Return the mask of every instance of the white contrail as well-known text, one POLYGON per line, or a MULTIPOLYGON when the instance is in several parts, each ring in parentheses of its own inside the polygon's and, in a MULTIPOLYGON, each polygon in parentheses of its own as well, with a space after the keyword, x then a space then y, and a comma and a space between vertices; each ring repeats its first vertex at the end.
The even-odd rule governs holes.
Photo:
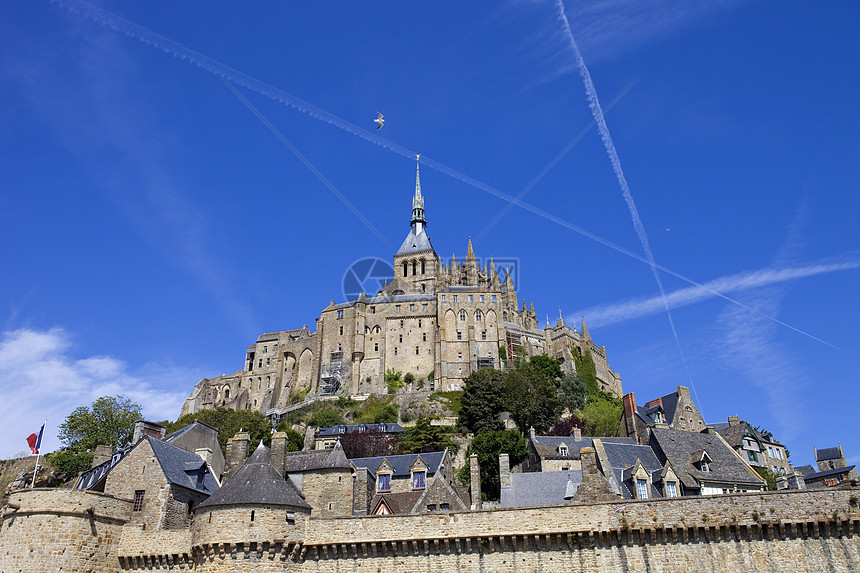
MULTIPOLYGON (((848 270, 860 269, 860 262, 849 261, 838 263, 818 263, 811 265, 778 269, 767 269, 730 275, 709 281, 701 287, 687 287, 667 294, 665 300, 672 309, 684 307, 714 297, 711 291, 728 293, 763 287, 822 274, 848 270)), ((599 325, 608 325, 653 315, 664 311, 663 296, 634 299, 616 303, 597 306, 574 313, 571 318, 583 315, 589 317, 589 322, 599 325)))
POLYGON ((691 375, 677 332, 666 297, 665 292, 647 236, 624 174, 616 149, 604 117, 592 79, 575 40, 565 13, 563 0, 557 0, 559 16, 573 52, 585 89, 590 108, 619 184, 633 223, 634 228, 638 236, 663 300, 666 314, 678 348, 679 353, 688 375, 694 394, 696 394, 691 375))
MULTIPOLYGON (((368 131, 279 89, 267 84, 186 47, 181 44, 105 10, 80 0, 51 0, 71 11, 80 14, 102 25, 160 50, 179 59, 193 64, 221 78, 243 86, 277 102, 291 106, 295 109, 407 158, 413 160, 416 154, 410 150, 368 131)), ((428 167, 480 190, 497 197, 627 256, 645 263, 694 286, 708 289, 696 281, 646 258, 546 211, 479 181, 423 155, 422 163, 428 167)), ((714 295, 818 341, 822 341, 814 336, 716 291, 708 290, 714 295)))

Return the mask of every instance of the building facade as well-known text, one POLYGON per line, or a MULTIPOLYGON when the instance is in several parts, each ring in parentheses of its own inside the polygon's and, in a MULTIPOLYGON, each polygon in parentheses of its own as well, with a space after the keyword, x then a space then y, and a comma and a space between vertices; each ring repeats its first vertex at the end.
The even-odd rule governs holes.
POLYGON ((520 303, 509 269, 497 269, 492 257, 482 265, 469 240, 465 259, 443 261, 432 246, 428 234, 419 172, 416 176, 409 233, 393 258, 395 277, 376 294, 360 294, 357 299, 337 305, 333 300, 316 321, 315 333, 307 327, 262 334, 246 351, 242 371, 199 381, 183 406, 182 414, 220 407, 258 410, 277 417, 291 404, 309 398, 334 394, 367 395, 386 393, 385 374, 389 371, 410 373, 429 390, 460 390, 467 376, 481 367, 503 368, 504 358, 545 354, 557 358, 568 373, 574 371, 574 355, 592 354, 600 387, 620 397, 622 393, 621 377, 609 367, 605 347, 596 346, 583 319, 579 330, 560 319, 541 328, 533 304, 520 303))

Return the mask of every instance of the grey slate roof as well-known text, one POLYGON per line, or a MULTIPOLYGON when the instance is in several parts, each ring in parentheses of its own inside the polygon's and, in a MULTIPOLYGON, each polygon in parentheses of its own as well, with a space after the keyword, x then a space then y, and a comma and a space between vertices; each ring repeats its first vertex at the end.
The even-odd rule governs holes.
POLYGON ((280 475, 270 463, 270 453, 268 448, 261 444, 221 489, 200 504, 197 508, 228 505, 273 505, 288 506, 303 509, 312 508, 300 495, 294 486, 280 475))
MULTIPOLYGON (((662 404, 662 409, 665 415, 666 424, 670 424, 673 422, 678 400, 678 394, 677 391, 660 397, 662 404)), ((637 406, 637 413, 644 422, 649 425, 653 424, 653 420, 648 416, 659 409, 659 405, 655 405, 650 407, 641 406, 637 406)))
POLYGON ((805 481, 812 481, 819 480, 823 479, 832 475, 837 475, 849 472, 856 467, 852 465, 841 468, 837 468, 824 471, 811 473, 803 476, 805 481))
POLYGON ((581 440, 577 441, 571 436, 536 436, 530 440, 537 454, 543 459, 579 459, 581 447, 593 447, 593 439, 589 437, 585 437, 581 440), (566 445, 568 449, 568 454, 564 456, 560 455, 558 450, 561 445, 566 445))
POLYGON ((841 448, 837 446, 837 447, 826 448, 820 449, 816 449, 815 453, 816 455, 816 461, 822 461, 841 458, 842 456, 841 448))
POLYGON ((804 478, 811 475, 816 473, 815 468, 811 465, 805 465, 794 468, 799 471, 804 478))
POLYGON ((206 463, 197 455, 150 436, 142 438, 148 441, 169 483, 210 495, 219 489, 217 481, 208 468, 206 463))
POLYGON ((324 469, 352 469, 352 468, 339 442, 330 450, 316 450, 293 452, 286 453, 284 464, 286 474, 295 473, 299 473, 324 469))
POLYGON ((335 426, 319 428, 319 437, 330 436, 335 436, 355 432, 371 432, 400 433, 405 432, 405 429, 396 423, 380 423, 376 424, 367 424, 347 425, 343 424, 335 426))
POLYGON ((650 444, 661 462, 669 461, 686 489, 698 489, 702 481, 761 487, 763 482, 757 476, 718 435, 652 427, 650 444), (712 462, 707 473, 700 471, 691 462, 691 453, 706 451, 712 462))
POLYGON ((631 478, 633 467, 638 459, 651 475, 652 479, 652 486, 651 497, 661 497, 660 491, 654 484, 659 480, 663 465, 658 459, 651 447, 638 444, 619 441, 606 441, 609 439, 601 439, 608 460, 612 470, 620 486, 622 495, 626 499, 636 498, 631 478))
POLYGON ((431 476, 439 470, 439 466, 442 462, 444 457, 444 451, 434 452, 415 454, 405 454, 389 456, 382 456, 363 458, 353 458, 348 461, 357 468, 364 467, 375 475, 377 469, 383 460, 387 460, 389 464, 393 467, 392 477, 397 478, 410 477, 411 473, 410 468, 419 455, 427 466, 427 477, 431 476))
POLYGON ((187 432, 193 429, 197 425, 204 426, 212 430, 217 434, 218 433, 217 429, 203 422, 196 421, 191 424, 169 434, 166 435, 161 439, 165 442, 170 443, 178 438, 187 432))
POLYGON ((405 239, 395 256, 407 254, 418 253, 434 250, 426 233, 423 229, 416 235, 413 228, 405 239))
POLYGON ((743 435, 751 435, 759 441, 768 444, 782 445, 770 435, 766 435, 756 430, 745 421, 741 421, 740 423, 733 426, 728 424, 722 425, 713 425, 723 438, 733 447, 741 447, 743 444, 743 435))
POLYGON ((511 473, 511 487, 501 489, 500 507, 534 507, 570 504, 572 502, 564 497, 568 493, 575 493, 582 481, 582 472, 578 470, 563 471, 511 473), (567 486, 570 480, 572 487, 567 486))

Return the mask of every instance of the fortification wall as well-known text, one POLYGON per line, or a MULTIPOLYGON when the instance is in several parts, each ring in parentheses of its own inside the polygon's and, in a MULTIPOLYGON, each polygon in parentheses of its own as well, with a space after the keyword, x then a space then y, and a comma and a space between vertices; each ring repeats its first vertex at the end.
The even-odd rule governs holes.
POLYGON ((75 490, 47 489, 20 490, 11 494, 0 525, 0 572, 7 573, 25 571, 53 571, 107 573, 117 571, 116 553, 122 527, 131 512, 131 502, 98 493, 75 490))

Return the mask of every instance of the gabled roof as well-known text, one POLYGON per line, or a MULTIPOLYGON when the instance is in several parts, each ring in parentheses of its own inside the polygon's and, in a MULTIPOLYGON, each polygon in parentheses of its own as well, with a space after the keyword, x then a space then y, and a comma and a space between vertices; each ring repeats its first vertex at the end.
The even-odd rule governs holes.
POLYGON ((601 441, 613 474, 620 486, 622 496, 626 499, 636 498, 631 477, 638 461, 651 476, 652 482, 651 497, 660 497, 660 493, 655 484, 661 480, 660 475, 664 466, 659 460, 650 446, 641 445, 635 442, 629 443, 607 438, 601 441))
POLYGON ((348 461, 356 468, 362 467, 366 468, 375 475, 377 469, 384 459, 393 467, 392 474, 392 478, 402 478, 411 476, 411 468, 417 457, 421 458, 427 466, 427 472, 428 476, 435 474, 439 469, 440 465, 443 461, 445 453, 444 451, 434 452, 415 454, 407 454, 388 456, 382 456, 362 458, 353 458, 348 461))
POLYGON ((167 435, 166 435, 161 439, 165 442, 170 443, 174 441, 197 426, 211 430, 217 436, 219 430, 203 422, 195 421, 193 423, 167 435))
POLYGON ((270 463, 270 453, 268 448, 261 444, 223 487, 198 506, 197 508, 230 505, 271 505, 288 506, 303 509, 312 508, 300 495, 294 486, 280 475, 270 463))
POLYGON ((813 481, 823 479, 832 475, 837 475, 850 472, 856 467, 852 465, 841 468, 837 468, 824 471, 811 473, 803 476, 805 481, 813 481))
POLYGON ((339 442, 330 450, 315 450, 294 452, 290 452, 285 455, 284 465, 285 473, 298 473, 326 469, 352 469, 352 468, 339 442))
POLYGON ((746 485, 762 486, 763 481, 749 466, 745 464, 731 448, 717 435, 684 431, 665 428, 651 428, 651 445, 659 459, 669 461, 685 488, 698 489, 702 481, 746 485), (707 472, 701 471, 692 464, 693 454, 697 452, 701 454, 704 449, 712 461, 707 472))
POLYGON ((426 252, 428 251, 435 252, 426 233, 423 228, 418 234, 414 233, 414 226, 405 239, 395 256, 402 255, 426 252))
POLYGON ((530 440, 538 456, 542 459, 579 459, 580 455, 580 450, 584 447, 593 447, 593 439, 590 437, 585 437, 578 441, 574 440, 573 436, 536 436, 530 440), (567 455, 561 455, 558 450, 562 445, 566 446, 568 450, 567 455))
POLYGON ((578 470, 563 471, 511 473, 511 488, 501 488, 500 507, 537 507, 569 504, 571 499, 566 499, 566 495, 575 494, 582 481, 582 471, 578 470))
POLYGON ((142 439, 148 441, 169 483, 210 495, 219 489, 217 481, 208 468, 207 464, 197 455, 150 436, 146 436, 142 439))
MULTIPOLYGON (((659 401, 662 405, 662 410, 665 416, 665 423, 670 424, 673 422, 678 402, 678 391, 660 397, 659 399, 647 402, 652 403, 659 401)), ((651 425, 655 422, 648 415, 661 409, 659 405, 655 405, 650 407, 644 406, 637 406, 637 413, 647 425, 651 425)))
POLYGON ((842 455, 841 447, 837 446, 838 447, 834 447, 819 449, 815 449, 816 461, 822 461, 841 458, 843 454, 842 455))
POLYGON ((749 436, 762 443, 778 445, 783 445, 772 438, 772 435, 766 435, 756 430, 745 421, 741 421, 739 424, 731 425, 727 423, 716 424, 712 425, 729 444, 733 447, 742 447, 743 436, 749 436))

